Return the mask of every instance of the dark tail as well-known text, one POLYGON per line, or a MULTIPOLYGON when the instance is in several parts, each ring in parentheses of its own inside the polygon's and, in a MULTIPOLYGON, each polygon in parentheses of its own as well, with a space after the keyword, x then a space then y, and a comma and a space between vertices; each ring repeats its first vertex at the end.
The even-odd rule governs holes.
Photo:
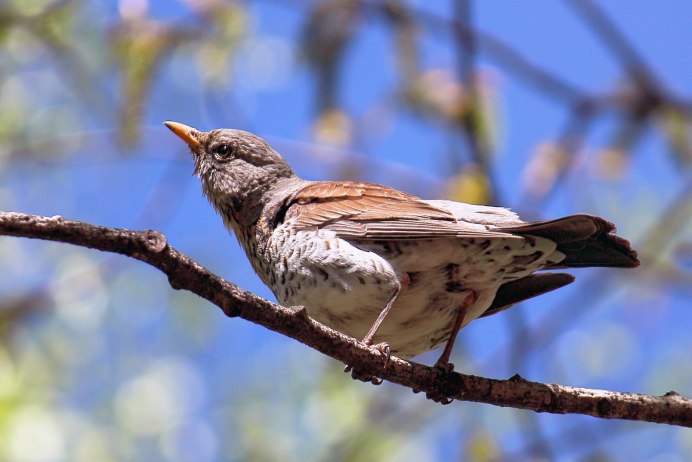
MULTIPOLYGON (((602 218, 590 215, 580 214, 553 220, 529 223, 521 226, 504 228, 500 231, 521 235, 545 237, 557 243, 557 249, 566 255, 564 260, 545 269, 588 267, 613 267, 630 268, 639 266, 638 254, 631 247, 628 241, 614 234, 615 226, 602 218)), ((521 279, 508 282, 500 287, 492 304, 481 316, 490 316, 506 309, 517 303, 551 291, 571 283, 574 279, 572 275, 561 273, 542 273, 530 275, 521 279)))
POLYGON ((639 266, 637 252, 632 249, 628 241, 614 234, 615 226, 611 223, 599 217, 585 214, 579 214, 553 220, 529 223, 518 227, 504 228, 503 231, 515 234, 545 237, 557 243, 557 249, 567 256, 562 262, 546 269, 556 268, 581 267, 613 267, 630 268, 639 266))
POLYGON ((505 283, 498 290, 492 305, 479 317, 484 317, 492 315, 509 308, 515 304, 557 289, 567 285, 575 280, 574 276, 564 273, 539 273, 532 274, 523 278, 505 283))

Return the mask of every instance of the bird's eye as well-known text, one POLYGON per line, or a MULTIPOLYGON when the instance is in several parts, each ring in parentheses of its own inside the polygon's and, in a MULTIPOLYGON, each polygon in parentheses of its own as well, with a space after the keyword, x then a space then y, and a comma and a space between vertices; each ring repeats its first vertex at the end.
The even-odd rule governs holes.
POLYGON ((226 143, 223 143, 218 145, 214 147, 213 151, 216 157, 221 159, 225 159, 231 156, 232 154, 232 150, 230 145, 226 143))

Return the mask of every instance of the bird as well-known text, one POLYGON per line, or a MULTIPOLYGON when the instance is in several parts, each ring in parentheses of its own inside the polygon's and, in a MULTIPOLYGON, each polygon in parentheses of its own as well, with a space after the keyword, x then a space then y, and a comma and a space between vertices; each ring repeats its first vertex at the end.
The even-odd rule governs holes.
POLYGON ((572 274, 550 270, 586 267, 634 268, 640 263, 629 242, 615 234, 615 225, 597 216, 580 214, 544 221, 525 222, 507 208, 469 204, 448 200, 428 200, 379 184, 345 181, 311 181, 300 178, 278 152, 261 138, 249 132, 233 129, 217 129, 205 132, 178 122, 166 121, 165 125, 189 146, 194 162, 194 173, 200 177, 203 192, 243 248, 255 272, 284 306, 304 306, 310 318, 385 352, 406 359, 445 346, 435 366, 451 370, 450 356, 459 330, 475 319, 496 314, 518 303, 562 287, 574 281, 572 274))

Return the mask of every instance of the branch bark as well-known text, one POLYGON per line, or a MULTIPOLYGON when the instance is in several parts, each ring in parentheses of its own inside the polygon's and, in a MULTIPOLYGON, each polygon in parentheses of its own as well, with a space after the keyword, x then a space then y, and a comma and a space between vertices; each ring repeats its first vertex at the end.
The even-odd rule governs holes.
POLYGON ((480 402, 507 407, 559 414, 575 413, 604 418, 636 420, 692 427, 692 400, 673 392, 657 396, 564 386, 527 381, 517 375, 506 381, 450 372, 393 357, 385 364, 382 354, 376 349, 364 346, 356 340, 327 327, 309 318, 304 309, 279 306, 242 289, 212 273, 168 244, 165 236, 157 231, 139 231, 103 227, 59 217, 46 217, 10 212, 0 212, 0 235, 33 238, 67 243, 128 256, 150 264, 164 273, 174 289, 188 290, 218 306, 228 317, 239 317, 295 339, 345 364, 357 367, 359 371, 420 391, 438 396, 443 395, 456 400, 480 402))

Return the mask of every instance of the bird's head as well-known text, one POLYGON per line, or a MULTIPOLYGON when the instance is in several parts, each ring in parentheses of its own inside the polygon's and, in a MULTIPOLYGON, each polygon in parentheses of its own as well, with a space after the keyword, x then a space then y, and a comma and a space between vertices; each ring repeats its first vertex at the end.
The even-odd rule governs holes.
POLYGON ((188 144, 192 152, 195 164, 195 173, 200 177, 204 193, 224 219, 233 218, 237 221, 239 216, 251 214, 258 209, 271 189, 281 180, 295 178, 295 174, 285 160, 262 139, 248 132, 232 129, 219 129, 203 132, 183 124, 169 121, 164 123, 167 127, 188 144))

